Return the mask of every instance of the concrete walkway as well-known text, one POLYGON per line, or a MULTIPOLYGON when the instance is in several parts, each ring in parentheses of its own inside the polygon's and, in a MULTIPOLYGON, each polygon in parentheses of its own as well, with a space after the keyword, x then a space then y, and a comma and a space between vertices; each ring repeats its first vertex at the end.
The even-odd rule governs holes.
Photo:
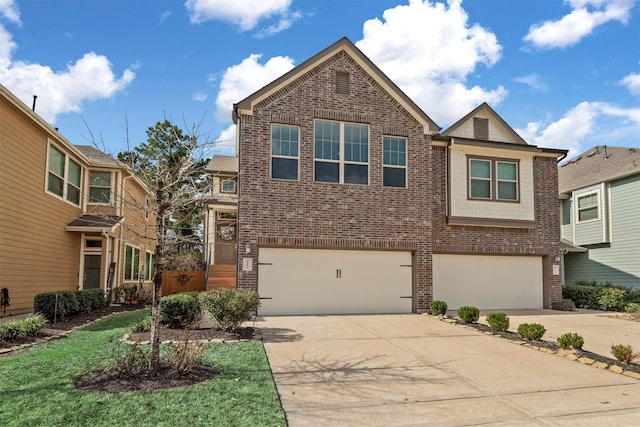
POLYGON ((255 325, 262 329, 266 351, 290 426, 428 426, 508 425, 529 426, 546 425, 617 426, 640 425, 640 381, 521 346, 421 315, 381 315, 377 316, 320 316, 259 318, 255 325))

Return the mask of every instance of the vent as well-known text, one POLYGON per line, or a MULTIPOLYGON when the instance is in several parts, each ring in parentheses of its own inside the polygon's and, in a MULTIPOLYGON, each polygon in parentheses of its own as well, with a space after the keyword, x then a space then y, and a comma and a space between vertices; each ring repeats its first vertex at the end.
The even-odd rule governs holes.
POLYGON ((480 118, 473 118, 474 132, 474 139, 487 140, 489 139, 489 123, 488 119, 480 118))
POLYGON ((336 89, 336 94, 341 95, 350 95, 350 76, 348 72, 343 72, 337 71, 335 77, 336 89))

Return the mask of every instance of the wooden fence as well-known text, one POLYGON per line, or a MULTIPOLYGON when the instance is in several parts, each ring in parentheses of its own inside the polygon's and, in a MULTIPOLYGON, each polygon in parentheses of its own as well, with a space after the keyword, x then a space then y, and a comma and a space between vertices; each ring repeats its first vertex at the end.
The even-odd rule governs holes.
POLYGON ((205 291, 205 271, 163 271, 162 276, 162 296, 165 296, 188 291, 205 291))

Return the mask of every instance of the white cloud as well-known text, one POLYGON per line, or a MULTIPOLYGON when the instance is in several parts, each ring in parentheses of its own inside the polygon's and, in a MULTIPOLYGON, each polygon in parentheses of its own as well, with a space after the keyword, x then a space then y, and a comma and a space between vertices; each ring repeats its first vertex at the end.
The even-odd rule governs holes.
POLYGON ((522 40, 532 43, 535 47, 547 49, 563 48, 577 44, 597 27, 611 21, 627 22, 631 10, 634 6, 636 0, 565 0, 572 9, 570 13, 558 20, 549 20, 531 26, 528 33, 522 40))
POLYGON ((16 4, 13 0, 0 0, 0 18, 4 18, 11 22, 15 24, 21 24, 20 14, 16 4))
POLYGON ((168 20, 168 19, 171 15, 171 11, 167 11, 169 10, 162 12, 159 22, 161 24, 168 20))
POLYGON ((495 35, 477 24, 470 25, 460 0, 449 0, 447 5, 440 3, 431 3, 427 0, 410 0, 408 5, 400 5, 385 11, 382 20, 374 19, 364 22, 362 39, 355 44, 392 80, 441 125, 450 124, 483 102, 496 106, 509 94, 502 85, 494 89, 487 89, 477 86, 467 87, 466 80, 480 64, 490 68, 500 60, 502 48, 495 35), (436 112, 432 105, 439 105, 436 112))
MULTIPOLYGON (((636 134, 640 131, 640 108, 632 109, 621 108, 607 103, 599 102, 582 102, 574 108, 566 112, 564 116, 555 122, 548 123, 541 121, 527 123, 524 129, 515 129, 528 143, 542 147, 568 149, 570 157, 575 155, 594 145, 605 143, 611 145, 617 144, 617 140, 623 141, 629 136, 636 134)), ((625 146, 624 142, 618 145, 625 146)))
POLYGON ((275 18, 279 20, 276 24, 270 26, 260 34, 263 36, 284 30, 290 27, 293 22, 300 18, 300 14, 289 10, 293 0, 246 0, 240 1, 218 0, 187 0, 185 4, 192 23, 199 23, 215 19, 226 21, 236 25, 242 31, 254 30, 258 25, 259 21, 270 18, 275 18))
POLYGON ((195 101, 202 102, 206 101, 208 97, 207 96, 204 92, 197 92, 192 95, 192 99, 195 101))
POLYGON ((253 54, 246 58, 239 64, 227 68, 222 77, 219 87, 219 92, 216 101, 216 115, 219 120, 226 122, 231 119, 231 109, 233 104, 240 101, 249 95, 282 75, 293 68, 294 64, 292 58, 278 56, 270 59, 263 65, 258 62, 262 55, 253 54))
POLYGON ((55 71, 48 66, 22 61, 14 61, 12 57, 17 45, 8 31, 0 25, 0 82, 10 90, 20 99, 28 105, 32 103, 33 95, 38 95, 36 112, 48 122, 54 123, 57 115, 72 112, 81 112, 82 102, 108 98, 127 87, 135 77, 135 73, 130 69, 126 69, 120 78, 113 73, 112 65, 106 57, 92 52, 88 53, 73 63, 68 63, 65 70, 55 71))
POLYGON ((621 79, 620 83, 625 86, 630 93, 634 95, 640 95, 640 73, 632 73, 621 79))
POLYGON ((216 140, 215 144, 210 153, 211 154, 235 155, 236 147, 236 125, 232 124, 222 131, 216 140))
POLYGON ((535 74, 528 75, 515 78, 515 81, 524 84, 537 91, 544 92, 548 92, 548 87, 541 79, 539 75, 535 74))

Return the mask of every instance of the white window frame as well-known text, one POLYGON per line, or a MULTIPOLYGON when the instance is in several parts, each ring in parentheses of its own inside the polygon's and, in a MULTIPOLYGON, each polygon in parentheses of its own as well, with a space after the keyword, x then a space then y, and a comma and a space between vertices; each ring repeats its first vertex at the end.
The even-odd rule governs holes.
POLYGON ((113 190, 112 192, 113 185, 114 173, 111 171, 97 170, 93 169, 89 171, 89 184, 88 199, 88 203, 100 205, 112 205, 112 198, 113 190), (100 201, 92 200, 91 191, 92 188, 96 188, 103 189, 108 188, 109 196, 109 200, 105 202, 106 201, 100 201), (91 176, 94 173, 98 173, 109 174, 109 183, 108 187, 103 185, 93 185, 91 181, 92 181, 91 176))
POLYGON ((407 188, 407 172, 408 146, 408 142, 406 137, 393 136, 389 135, 385 135, 383 138, 383 175, 382 179, 383 187, 394 188, 407 188), (397 142, 404 141, 404 165, 395 165, 391 163, 387 163, 385 160, 385 150, 384 146, 388 138, 391 144, 391 139, 395 139, 399 141, 397 142), (384 171, 387 169, 402 169, 404 172, 404 186, 398 186, 386 185, 384 179, 384 171))
POLYGON ((330 120, 316 119, 314 122, 314 182, 354 185, 361 185, 368 186, 370 182, 370 175, 371 171, 370 164, 371 137, 370 132, 370 127, 367 123, 339 122, 330 120), (316 152, 316 139, 315 132, 316 124, 320 122, 335 123, 339 123, 339 150, 338 159, 326 159, 318 156, 316 152), (345 125, 350 125, 367 127, 367 162, 349 160, 349 161, 345 160, 345 125), (316 180, 316 168, 318 162, 323 163, 329 163, 338 164, 338 182, 316 180), (366 183, 345 183, 345 165, 358 165, 367 167, 367 178, 366 183))
POLYGON ((300 172, 300 128, 297 126, 287 125, 285 124, 273 123, 270 128, 270 175, 271 179, 289 181, 295 181, 299 180, 300 172), (274 140, 273 133, 274 127, 294 128, 297 129, 297 155, 293 156, 292 155, 274 154, 274 146, 273 144, 274 140), (296 160, 296 165, 297 173, 295 178, 274 177, 273 173, 274 171, 273 167, 273 163, 274 159, 296 160))
POLYGON ((50 142, 47 148, 46 168, 45 191, 49 194, 75 206, 80 206, 82 198, 82 180, 84 169, 80 163, 73 159, 71 157, 67 152, 50 142), (50 160, 52 148, 61 153, 64 157, 63 176, 51 170, 50 160), (51 175, 58 179, 62 182, 62 195, 50 190, 49 187, 51 175), (69 181, 70 169, 71 163, 79 167, 79 180, 78 185, 69 181), (76 202, 70 198, 70 187, 76 190, 78 194, 78 202, 76 202))
POLYGON ((233 178, 227 178, 225 179, 221 179, 220 184, 220 191, 221 193, 230 194, 235 194, 237 190, 236 189, 236 180, 233 178), (225 184, 228 184, 231 183, 232 187, 231 189, 225 189, 225 184))
POLYGON ((125 248, 123 268, 123 281, 131 283, 132 282, 138 282, 140 278, 140 274, 141 266, 140 262, 141 250, 139 247, 126 243, 125 248), (132 251, 132 255, 131 264, 129 267, 129 271, 127 271, 127 252, 130 247, 132 251), (135 264, 136 251, 137 253, 137 269, 135 264))
POLYGON ((576 223, 586 223, 595 221, 599 221, 601 218, 601 213, 600 204, 601 206, 600 191, 598 190, 594 190, 576 195, 576 201, 575 205, 576 213, 576 223), (596 217, 583 220, 580 219, 580 212, 587 209, 591 209, 594 207, 592 206, 580 209, 580 199, 595 195, 596 205, 595 203, 596 213, 596 217))

